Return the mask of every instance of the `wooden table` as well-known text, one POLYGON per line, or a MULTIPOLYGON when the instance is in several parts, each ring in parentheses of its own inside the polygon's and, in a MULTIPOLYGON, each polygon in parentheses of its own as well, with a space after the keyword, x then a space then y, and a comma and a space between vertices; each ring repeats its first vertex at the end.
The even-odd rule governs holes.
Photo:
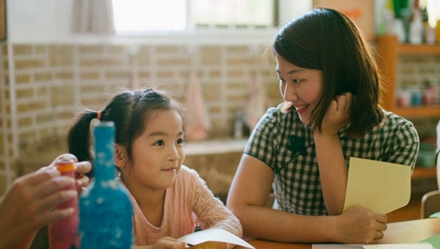
MULTIPOLYGON (((431 218, 429 219, 422 219, 407 221, 397 222, 393 223, 389 223, 387 229, 384 233, 384 238, 379 242, 382 244, 414 243, 415 243, 438 234, 440 234, 440 218, 431 218)), ((257 249, 311 249, 313 244, 299 243, 284 243, 272 242, 260 240, 251 240, 247 242, 252 245, 257 249)), ((235 249, 245 249, 239 246, 235 249)))

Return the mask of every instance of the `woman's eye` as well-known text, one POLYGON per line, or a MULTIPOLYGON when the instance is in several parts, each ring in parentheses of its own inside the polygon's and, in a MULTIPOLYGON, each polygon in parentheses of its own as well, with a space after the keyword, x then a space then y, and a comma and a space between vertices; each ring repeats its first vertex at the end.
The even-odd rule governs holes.
POLYGON ((293 83, 300 83, 301 81, 301 79, 293 79, 293 83))

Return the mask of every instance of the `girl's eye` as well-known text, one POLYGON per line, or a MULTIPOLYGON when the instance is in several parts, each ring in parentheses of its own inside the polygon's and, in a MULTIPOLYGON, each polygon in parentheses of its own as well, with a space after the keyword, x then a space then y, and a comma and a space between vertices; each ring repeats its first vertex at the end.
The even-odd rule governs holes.
POLYGON ((184 143, 184 139, 182 138, 177 140, 177 144, 183 144, 184 143))
POLYGON ((300 79, 293 79, 293 83, 299 83, 303 80, 300 79))
POLYGON ((164 145, 164 141, 162 140, 160 140, 154 143, 154 145, 156 145, 160 146, 164 145))

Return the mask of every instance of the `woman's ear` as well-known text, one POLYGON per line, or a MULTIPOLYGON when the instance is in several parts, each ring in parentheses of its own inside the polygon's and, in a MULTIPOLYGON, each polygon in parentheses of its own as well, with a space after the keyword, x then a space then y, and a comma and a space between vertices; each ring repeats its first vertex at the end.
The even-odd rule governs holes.
POLYGON ((125 148, 123 146, 116 144, 115 145, 115 163, 117 167, 121 169, 122 168, 126 165, 127 161, 126 160, 127 157, 125 148))

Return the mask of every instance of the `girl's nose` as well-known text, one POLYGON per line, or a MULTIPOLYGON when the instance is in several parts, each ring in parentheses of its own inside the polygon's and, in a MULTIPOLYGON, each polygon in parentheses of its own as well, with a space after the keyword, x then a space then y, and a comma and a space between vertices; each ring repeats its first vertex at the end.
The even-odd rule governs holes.
POLYGON ((172 146, 172 148, 170 148, 170 151, 168 157, 170 161, 175 161, 180 159, 179 150, 176 146, 172 146))

